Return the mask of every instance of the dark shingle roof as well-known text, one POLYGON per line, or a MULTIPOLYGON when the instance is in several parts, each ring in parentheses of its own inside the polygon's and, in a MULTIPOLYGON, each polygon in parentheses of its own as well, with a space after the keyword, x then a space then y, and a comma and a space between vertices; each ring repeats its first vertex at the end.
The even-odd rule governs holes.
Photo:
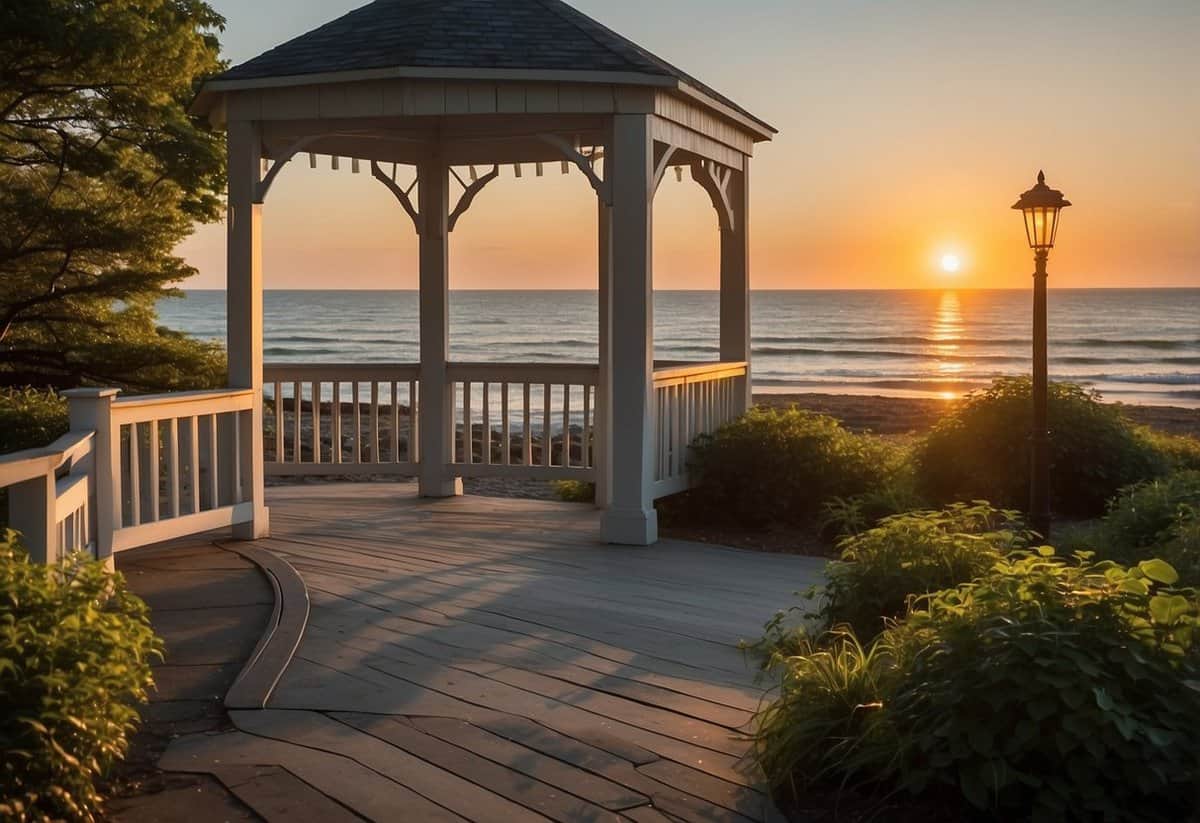
POLYGON ((714 90, 560 0, 376 0, 299 37, 293 39, 223 73, 217 81, 240 81, 309 74, 396 68, 449 68, 611 72, 629 72, 677 79, 727 105, 764 126, 771 127, 714 90))

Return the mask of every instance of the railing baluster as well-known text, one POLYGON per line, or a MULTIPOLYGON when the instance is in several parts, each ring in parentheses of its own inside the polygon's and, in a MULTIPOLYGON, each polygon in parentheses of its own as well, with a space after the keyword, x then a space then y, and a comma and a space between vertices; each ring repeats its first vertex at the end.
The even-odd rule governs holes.
POLYGON ((397 381, 393 380, 390 387, 391 395, 391 462, 396 463, 401 463, 399 449, 399 406, 400 406, 398 393, 399 385, 397 381))
POLYGON ((219 492, 218 437, 218 422, 216 414, 209 414, 208 419, 208 452, 210 508, 216 509, 220 506, 219 492))
POLYGON ((551 464, 552 435, 551 428, 551 407, 552 403, 551 392, 551 387, 550 383, 544 383, 543 388, 542 444, 542 465, 548 468, 551 464))
POLYGON ((131 525, 141 525, 141 494, 140 467, 140 449, 137 422, 129 425, 129 464, 131 525))
POLYGON ((593 464, 591 454, 591 395, 592 387, 585 383, 582 387, 582 412, 583 416, 581 442, 581 465, 585 468, 591 468, 593 464))
POLYGON ((502 448, 502 465, 511 465, 511 439, 509 397, 509 382, 501 382, 501 388, 502 448))
POLYGON ((415 463, 421 459, 419 448, 419 415, 418 411, 419 407, 419 386, 417 381, 413 380, 409 382, 409 427, 408 450, 409 461, 415 463))
POLYGON ((336 464, 342 463, 342 417, 341 384, 338 380, 332 383, 331 413, 333 414, 331 432, 331 454, 332 462, 336 464))
POLYGON ((148 424, 147 456, 146 513, 148 522, 155 522, 159 521, 161 480, 160 473, 160 451, 159 420, 150 420, 148 424))
POLYGON ((370 414, 370 441, 367 462, 374 463, 382 462, 379 455, 379 451, 381 439, 379 435, 379 417, 378 413, 379 381, 372 379, 370 394, 371 401, 370 414))
POLYGON ((362 459, 362 439, 361 410, 359 401, 360 393, 360 385, 359 381, 352 381, 352 403, 353 425, 352 429, 353 435, 353 458, 352 462, 356 464, 360 463, 362 459))
POLYGON ((312 442, 311 451, 312 462, 318 464, 322 463, 321 410, 322 382, 314 380, 311 385, 312 410, 311 414, 312 426, 311 438, 312 442))
POLYGON ((462 386, 462 398, 463 422, 461 432, 461 439, 463 451, 461 462, 469 465, 473 462, 472 443, 472 402, 471 393, 473 384, 469 381, 463 381, 462 386))
POLYGON ((273 384, 274 390, 275 444, 275 457, 276 461, 281 463, 286 462, 284 450, 284 434, 285 426, 282 397, 281 383, 277 381, 273 384))
POLYGON ((301 430, 302 384, 295 380, 292 384, 293 398, 293 416, 292 420, 293 438, 292 446, 293 462, 298 464, 302 462, 302 454, 301 445, 302 437, 301 430))
POLYGON ((522 465, 528 466, 532 465, 532 441, 531 384, 525 381, 522 385, 523 397, 523 427, 522 450, 522 465))
POLYGON ((482 403, 481 462, 485 465, 491 465, 491 438, 489 382, 485 380, 482 384, 482 403))
POLYGON ((180 515, 180 477, 179 454, 179 437, 178 418, 171 417, 168 424, 168 447, 167 460, 168 482, 168 512, 170 517, 175 518, 180 515))
POLYGON ((563 402, 562 417, 563 423, 562 446, 562 461, 561 465, 565 468, 569 468, 571 464, 570 461, 570 398, 571 386, 568 384, 563 384, 563 402))
POLYGON ((201 510, 201 496, 199 446, 199 439, 198 416, 193 415, 189 418, 188 453, 191 508, 189 513, 194 514, 201 510))

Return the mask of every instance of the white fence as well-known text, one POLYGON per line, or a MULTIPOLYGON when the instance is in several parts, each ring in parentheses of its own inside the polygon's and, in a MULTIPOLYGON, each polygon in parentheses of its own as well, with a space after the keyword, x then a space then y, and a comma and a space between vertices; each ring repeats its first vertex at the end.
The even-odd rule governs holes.
POLYGON ((0 488, 8 489, 11 526, 22 533, 36 560, 51 563, 73 551, 94 550, 90 494, 90 475, 93 463, 94 432, 73 432, 65 435, 47 447, 0 456, 0 488))
POLYGON ((717 362, 702 364, 683 364, 656 368, 654 375, 655 451, 654 498, 658 498, 686 490, 689 486, 688 467, 688 452, 691 445, 700 435, 713 433, 724 424, 741 415, 745 408, 748 367, 745 362, 717 362))
POLYGON ((419 366, 410 364, 271 364, 264 368, 264 420, 265 474, 278 476, 384 474, 412 475, 418 463, 419 366))
POLYGON ((447 471, 465 477, 492 476, 538 479, 595 479, 598 366, 569 364, 496 364, 458 363, 449 365, 448 378, 454 387, 454 412, 449 422, 455 456, 447 471))
POLYGON ((190 392, 116 399, 117 391, 88 389, 69 392, 72 431, 47 448, 0 456, 0 488, 8 487, 10 522, 36 559, 53 563, 72 551, 86 550, 105 560, 118 551, 252 520, 254 508, 249 498, 254 392, 247 390, 190 392))
MULTIPOLYGON (((262 454, 256 454, 255 405, 259 400, 252 390, 222 390, 117 398, 115 389, 89 389, 70 391, 71 432, 46 448, 0 456, 0 489, 9 489, 10 522, 38 558, 50 563, 73 550, 88 550, 106 560, 115 552, 216 528, 255 521, 254 462, 261 457, 265 475, 414 474, 422 458, 418 445, 421 389, 418 364, 274 364, 264 368, 262 454)), ((597 480, 605 452, 598 365, 451 363, 447 369, 446 441, 453 444, 445 469, 449 476, 597 480)), ((686 490, 688 449, 697 436, 712 432, 744 411, 748 365, 744 363, 662 364, 654 370, 654 497, 686 490)))

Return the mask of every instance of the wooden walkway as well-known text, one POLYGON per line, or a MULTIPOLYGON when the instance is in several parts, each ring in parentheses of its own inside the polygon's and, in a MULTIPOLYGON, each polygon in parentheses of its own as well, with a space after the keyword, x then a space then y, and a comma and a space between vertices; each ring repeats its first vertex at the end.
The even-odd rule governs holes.
POLYGON ((752 553, 667 540, 648 550, 598 545, 598 513, 583 505, 472 497, 421 502, 407 485, 354 484, 270 489, 273 538, 256 544, 287 560, 302 576, 311 598, 311 615, 300 646, 264 710, 231 711, 236 731, 184 737, 173 743, 160 764, 166 769, 212 773, 267 820, 355 820, 760 821, 775 816, 747 754, 746 729, 763 693, 735 643, 757 636, 763 622, 819 577, 821 563, 807 558, 752 553))

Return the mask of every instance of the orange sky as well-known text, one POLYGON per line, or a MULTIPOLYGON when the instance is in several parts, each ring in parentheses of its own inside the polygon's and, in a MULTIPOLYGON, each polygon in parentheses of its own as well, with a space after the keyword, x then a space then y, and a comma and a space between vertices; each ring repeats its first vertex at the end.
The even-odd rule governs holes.
MULTIPOLYGON (((759 146, 752 177, 752 284, 756 288, 1028 287, 1031 264, 1019 216, 1008 208, 1041 169, 1076 205, 1067 210, 1050 265, 1052 287, 1200 286, 1200 5, 1193 0, 1133 4, 1094 0, 992 3, 948 0, 717 3, 713 0, 575 0, 578 7, 730 95, 781 130, 775 142, 759 146), (940 272, 937 261, 951 250, 963 257, 963 270, 952 277, 940 272)), ((267 288, 416 288, 416 240, 411 224, 384 188, 368 176, 296 164, 278 177, 264 210, 265 267, 267 288)), ((595 200, 581 176, 549 174, 545 178, 505 176, 482 193, 451 238, 453 288, 595 288, 595 200)), ((681 185, 670 176, 655 201, 655 284, 658 289, 717 287, 717 221, 704 193, 686 175, 681 185)), ((213 2, 227 17, 226 54, 238 62, 361 3, 350 0, 267 0, 254 4, 213 2)), ((186 287, 221 288, 224 280, 224 227, 202 227, 180 250, 200 272, 186 287)))

